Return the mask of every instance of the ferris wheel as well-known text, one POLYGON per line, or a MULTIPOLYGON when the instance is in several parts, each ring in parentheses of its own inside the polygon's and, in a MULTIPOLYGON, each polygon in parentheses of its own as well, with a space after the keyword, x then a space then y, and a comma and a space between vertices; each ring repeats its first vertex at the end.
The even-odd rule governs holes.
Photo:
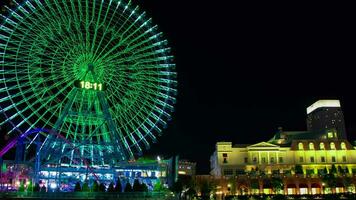
MULTIPOLYGON (((0 31, 0 112, 5 118, 0 125, 10 124, 11 128, 8 133, 22 134, 36 128, 49 129, 59 134, 50 134, 38 133, 46 136, 41 145, 41 151, 44 159, 70 164, 79 156, 87 158, 91 165, 102 165, 114 162, 134 159, 135 155, 140 155, 144 148, 149 148, 151 143, 155 142, 171 118, 174 107, 177 86, 175 66, 167 41, 149 17, 130 1, 110 0, 27 0, 22 2, 14 1, 15 6, 8 9, 8 15, 2 17, 0 31)), ((35 141, 36 136, 26 136, 28 146, 35 141)))

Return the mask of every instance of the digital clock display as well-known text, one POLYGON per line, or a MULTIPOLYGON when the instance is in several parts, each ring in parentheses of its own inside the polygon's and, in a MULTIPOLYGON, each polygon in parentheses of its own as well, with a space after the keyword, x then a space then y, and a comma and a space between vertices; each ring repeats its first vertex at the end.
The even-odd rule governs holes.
POLYGON ((105 90, 105 87, 103 83, 99 83, 93 82, 88 81, 76 80, 74 84, 75 84, 75 87, 82 89, 88 90, 103 91, 105 90))

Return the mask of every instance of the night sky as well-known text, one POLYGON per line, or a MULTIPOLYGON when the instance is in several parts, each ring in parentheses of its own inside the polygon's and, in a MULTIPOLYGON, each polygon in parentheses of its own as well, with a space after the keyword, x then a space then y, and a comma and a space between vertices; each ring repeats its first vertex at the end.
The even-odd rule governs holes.
POLYGON ((209 159, 214 150, 217 141, 230 141, 234 143, 251 144, 267 140, 272 137, 279 126, 287 130, 306 130, 306 107, 321 98, 340 99, 344 112, 348 136, 351 141, 356 140, 356 113, 355 66, 355 15, 351 5, 319 4, 277 4, 251 2, 251 4, 238 4, 234 1, 180 0, 151 0, 141 1, 133 1, 146 10, 169 41, 176 59, 178 73, 179 89, 175 113, 172 120, 157 144, 153 144, 151 149, 145 153, 167 157, 178 154, 182 158, 197 162, 198 174, 209 174, 209 159))

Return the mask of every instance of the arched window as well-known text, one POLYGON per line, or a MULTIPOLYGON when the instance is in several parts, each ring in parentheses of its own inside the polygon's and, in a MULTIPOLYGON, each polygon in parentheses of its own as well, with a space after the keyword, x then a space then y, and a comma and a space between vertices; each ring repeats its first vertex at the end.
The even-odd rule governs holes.
POLYGON ((298 145, 298 149, 301 150, 305 149, 304 148, 303 143, 300 142, 298 145))
POLYGON ((346 150, 346 146, 345 142, 341 142, 341 148, 342 150, 346 150))
POLYGON ((314 145, 311 141, 309 144, 309 150, 314 150, 314 145))
POLYGON ((335 150, 336 148, 335 147, 335 143, 333 142, 330 143, 330 148, 331 150, 335 150))
POLYGON ((325 150, 325 146, 323 142, 321 142, 319 146, 320 150, 325 150))

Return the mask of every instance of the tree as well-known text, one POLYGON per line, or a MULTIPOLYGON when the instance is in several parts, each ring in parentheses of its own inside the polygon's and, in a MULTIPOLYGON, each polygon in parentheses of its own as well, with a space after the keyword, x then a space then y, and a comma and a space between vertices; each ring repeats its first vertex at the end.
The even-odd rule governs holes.
POLYGON ((27 192, 33 192, 34 187, 33 186, 32 181, 29 181, 29 183, 27 187, 27 192))
POLYGON ((284 189, 284 185, 282 179, 280 178, 274 177, 271 179, 271 183, 272 189, 276 194, 280 192, 280 191, 284 189))
POLYGON ((89 182, 85 182, 83 185, 82 190, 84 192, 89 192, 90 190, 88 183, 89 182))
POLYGON ((46 192, 47 189, 45 185, 43 185, 40 190, 40 192, 46 192))
POLYGON ((336 174, 337 173, 337 169, 333 163, 330 171, 330 174, 336 174))
POLYGON ((81 182, 77 182, 75 185, 74 191, 77 192, 83 191, 82 190, 80 183, 81 182))
POLYGON ((142 182, 141 187, 141 191, 144 192, 148 192, 148 188, 146 184, 142 182))
POLYGON ((136 192, 140 192, 141 190, 141 185, 138 179, 135 179, 134 182, 133 187, 133 191, 136 192))
POLYGON ((172 189, 172 191, 177 194, 179 194, 180 197, 180 193, 181 193, 183 189, 183 185, 181 181, 179 179, 173 184, 172 189))
POLYGON ((301 175, 302 173, 303 175, 303 169, 301 165, 295 165, 295 174, 301 175))
POLYGON ((18 189, 19 192, 24 192, 25 190, 24 182, 22 181, 21 180, 20 185, 18 189))
POLYGON ((163 189, 163 187, 160 180, 158 178, 156 182, 154 185, 153 190, 156 192, 162 191, 163 189))
POLYGON ((99 185, 97 181, 94 181, 92 188, 92 191, 95 192, 99 192, 99 185))
POLYGON ((210 198, 210 194, 212 190, 213 189, 211 184, 208 181, 204 180, 201 185, 201 188, 200 188, 202 199, 208 199, 210 198))
POLYGON ((122 192, 122 187, 121 183, 120 178, 118 178, 114 189, 116 193, 117 192, 122 192))
POLYGON ((251 189, 259 189, 259 180, 257 179, 252 179, 251 182, 251 189))
POLYGON ((127 182, 124 189, 124 192, 132 192, 133 190, 131 184, 128 182, 127 182))
POLYGON ((112 181, 109 185, 108 190, 108 192, 115 192, 114 185, 114 184, 112 181))
POLYGON ((336 187, 336 183, 337 181, 335 175, 332 173, 328 174, 326 174, 326 175, 322 177, 323 182, 326 183, 327 186, 333 189, 336 187))
POLYGON ((40 191, 40 187, 39 183, 36 183, 33 189, 34 192, 39 192, 40 191))
POLYGON ((100 183, 99 188, 100 193, 101 192, 105 192, 106 191, 106 187, 104 183, 100 183))

